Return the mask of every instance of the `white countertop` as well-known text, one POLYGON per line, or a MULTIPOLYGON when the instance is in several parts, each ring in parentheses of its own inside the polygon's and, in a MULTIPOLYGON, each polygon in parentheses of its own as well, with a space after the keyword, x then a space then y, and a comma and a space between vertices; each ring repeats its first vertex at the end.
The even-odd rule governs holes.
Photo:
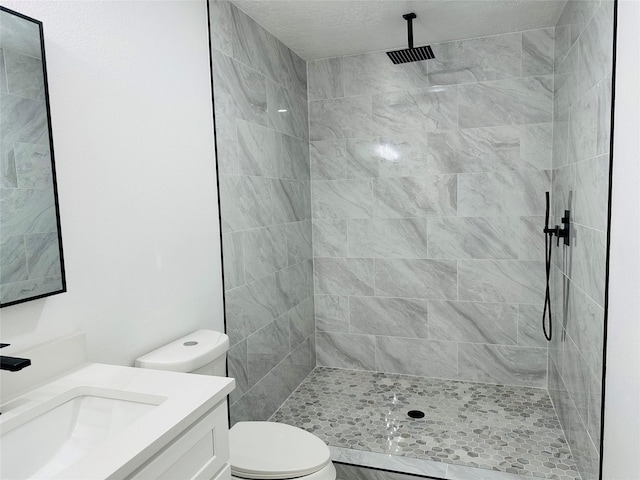
POLYGON ((157 453, 187 427, 226 398, 235 386, 235 381, 230 378, 180 373, 92 363, 86 363, 48 382, 9 400, 0 407, 0 431, 4 433, 12 429, 17 423, 22 424, 26 418, 32 418, 51 408, 52 404, 60 402, 61 396, 94 395, 159 405, 116 434, 55 477, 59 479, 113 479, 126 477, 157 453))

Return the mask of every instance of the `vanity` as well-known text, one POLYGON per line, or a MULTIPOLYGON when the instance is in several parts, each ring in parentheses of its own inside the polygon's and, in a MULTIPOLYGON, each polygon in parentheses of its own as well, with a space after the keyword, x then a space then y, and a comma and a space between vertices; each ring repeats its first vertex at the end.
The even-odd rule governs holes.
POLYGON ((87 362, 84 334, 72 334, 50 342, 21 350, 6 347, 1 353, 29 358, 32 365, 18 372, 1 372, 2 395, 0 406, 0 479, 44 478, 51 479, 180 479, 217 480, 230 479, 227 404, 227 396, 235 386, 234 379, 92 363, 87 362))

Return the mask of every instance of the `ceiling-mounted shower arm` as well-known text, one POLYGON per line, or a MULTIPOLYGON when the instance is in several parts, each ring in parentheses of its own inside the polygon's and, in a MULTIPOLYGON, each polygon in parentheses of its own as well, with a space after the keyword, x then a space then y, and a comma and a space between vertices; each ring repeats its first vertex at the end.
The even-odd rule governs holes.
POLYGON ((417 18, 416 14, 412 12, 413 13, 404 14, 403 17, 407 22, 408 24, 407 29, 408 27, 408 47, 409 49, 413 49, 413 32, 412 23, 413 19, 417 18))

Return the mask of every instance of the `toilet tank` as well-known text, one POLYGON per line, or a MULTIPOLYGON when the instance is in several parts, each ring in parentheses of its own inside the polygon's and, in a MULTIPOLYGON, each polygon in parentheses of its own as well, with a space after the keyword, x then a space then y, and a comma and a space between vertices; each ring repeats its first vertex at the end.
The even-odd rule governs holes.
POLYGON ((210 330, 199 330, 161 347, 137 359, 135 363, 136 367, 180 372, 222 376, 226 376, 226 356, 229 346, 229 339, 226 334, 210 330))

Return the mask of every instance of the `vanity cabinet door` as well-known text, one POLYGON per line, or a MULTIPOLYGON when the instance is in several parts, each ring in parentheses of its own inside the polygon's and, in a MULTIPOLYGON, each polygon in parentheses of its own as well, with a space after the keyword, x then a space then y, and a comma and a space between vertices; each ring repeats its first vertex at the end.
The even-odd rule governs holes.
POLYGON ((200 420, 190 427, 133 474, 128 479, 133 480, 210 480, 214 478, 226 479, 231 476, 224 476, 224 469, 228 467, 229 455, 228 427, 227 422, 227 405, 225 400, 209 412, 200 420))

